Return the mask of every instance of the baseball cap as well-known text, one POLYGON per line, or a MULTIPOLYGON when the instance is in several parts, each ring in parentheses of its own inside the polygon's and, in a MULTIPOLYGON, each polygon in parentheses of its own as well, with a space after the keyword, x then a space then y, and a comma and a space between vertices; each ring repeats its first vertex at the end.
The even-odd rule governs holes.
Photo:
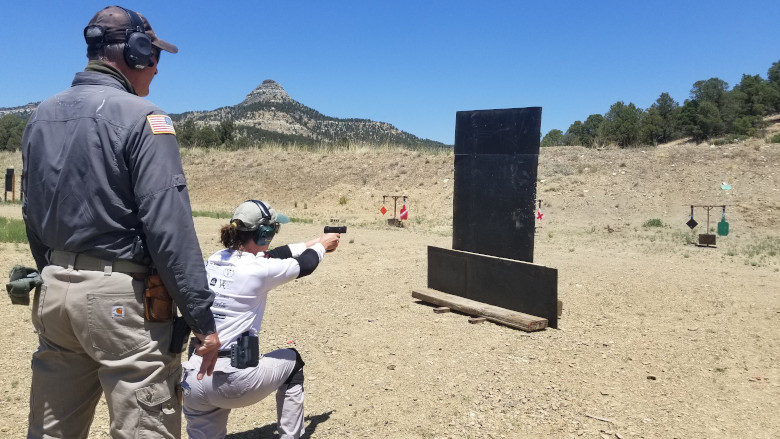
MULTIPOLYGON (((103 32, 102 44, 126 42, 126 31, 133 29, 131 16, 124 8, 117 6, 108 6, 95 14, 86 27, 99 26, 103 32)), ((158 38, 148 21, 142 14, 136 12, 143 23, 144 27, 144 32, 151 40, 152 45, 162 50, 172 53, 178 53, 178 48, 174 45, 158 38)))
POLYGON ((247 200, 239 205, 234 211, 231 220, 231 224, 236 220, 240 220, 244 225, 237 225, 236 228, 243 231, 251 231, 255 230, 261 225, 272 225, 275 223, 289 223, 289 217, 279 213, 268 204, 257 200, 247 200))

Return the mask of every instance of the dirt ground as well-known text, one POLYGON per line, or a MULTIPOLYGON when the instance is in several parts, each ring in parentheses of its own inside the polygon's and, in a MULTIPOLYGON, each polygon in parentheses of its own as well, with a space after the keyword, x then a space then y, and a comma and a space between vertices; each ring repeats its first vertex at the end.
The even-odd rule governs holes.
MULTIPOLYGON (((272 292, 261 335, 261 351, 295 346, 306 361, 306 419, 309 438, 775 438, 780 432, 780 202, 780 146, 753 141, 719 146, 678 143, 640 150, 597 150, 572 147, 542 149, 539 160, 538 193, 544 218, 537 223, 534 263, 558 269, 558 294, 564 305, 558 328, 528 333, 490 323, 470 324, 462 313, 437 314, 410 296, 413 288, 426 286, 427 246, 451 248, 453 155, 357 148, 325 154, 276 150, 232 152, 184 151, 183 156, 194 210, 226 213, 245 198, 260 198, 300 221, 283 227, 276 244, 300 241, 319 235, 324 224, 339 223, 350 227, 337 252, 328 255, 314 274, 272 292), (691 205, 725 205, 730 235, 718 236, 715 248, 691 245, 707 227, 706 210, 695 207, 696 231, 687 228, 691 205), (381 216, 382 195, 406 195, 410 214, 404 228, 389 227, 384 221, 393 214, 393 198, 386 198, 387 215, 381 216), (660 220, 660 227, 645 226, 649 220, 660 220)), ((23 438, 27 419, 30 357, 38 343, 30 322, 30 307, 14 306, 0 302, 0 318, 8 327, 0 346, 0 437, 23 438)), ((274 438, 275 409, 272 397, 255 406, 232 412, 228 439, 274 438)), ((195 218, 204 256, 218 250, 217 230, 227 219, 195 218)), ((0 244, 0 272, 7 273, 14 264, 33 264, 25 244, 0 244)), ((89 438, 110 438, 106 406, 100 403, 89 438)), ((0 155, 0 165, 22 169, 18 155, 0 155)), ((0 216, 20 218, 19 205, 0 205, 0 216)), ((709 228, 715 230, 722 208, 712 210, 709 228)))

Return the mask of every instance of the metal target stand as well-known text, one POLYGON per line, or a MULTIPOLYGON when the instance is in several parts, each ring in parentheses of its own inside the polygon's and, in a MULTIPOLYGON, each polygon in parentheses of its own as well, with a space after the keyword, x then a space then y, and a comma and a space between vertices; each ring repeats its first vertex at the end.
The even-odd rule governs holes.
POLYGON ((397 204, 397 199, 402 198, 404 206, 408 197, 404 195, 382 195, 382 205, 384 206, 386 198, 392 198, 394 202, 393 213, 393 217, 387 219, 387 224, 398 227, 403 227, 403 220, 399 218, 396 218, 397 204))
POLYGON ((541 221, 542 223, 543 213, 541 213, 542 199, 537 199, 534 207, 534 211, 533 214, 535 219, 534 220, 535 225, 534 230, 537 231, 537 230, 542 228, 541 221))
POLYGON ((686 224, 690 229, 694 229, 698 224, 694 219, 694 208, 697 207, 705 209, 707 213, 707 216, 705 233, 698 235, 698 242, 697 246, 702 247, 716 247, 716 235, 709 233, 710 229, 710 211, 714 208, 722 208, 722 218, 718 225, 718 235, 727 236, 729 232, 729 224, 725 220, 725 213, 726 205, 690 205, 691 212, 689 221, 686 224))

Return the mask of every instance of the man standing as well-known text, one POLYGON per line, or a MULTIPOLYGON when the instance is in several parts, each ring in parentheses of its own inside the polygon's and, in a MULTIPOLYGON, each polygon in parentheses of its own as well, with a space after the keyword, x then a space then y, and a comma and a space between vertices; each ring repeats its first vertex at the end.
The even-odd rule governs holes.
POLYGON ((197 352, 204 360, 197 376, 211 375, 220 345, 210 307, 214 298, 208 287, 202 254, 195 233, 189 198, 173 124, 163 111, 145 99, 159 63, 161 49, 176 54, 177 47, 158 38, 142 14, 113 5, 98 12, 84 30, 89 62, 83 72, 77 73, 70 88, 42 102, 30 118, 22 140, 24 202, 22 208, 31 250, 44 283, 34 299, 32 321, 39 338, 39 347, 33 355, 28 438, 86 438, 101 392, 108 403, 112 438, 150 437, 179 438, 181 433, 181 406, 177 394, 181 373, 180 354, 169 351, 172 339, 171 297, 200 342, 197 352), (169 293, 145 305, 145 282, 152 271, 158 273, 169 293))

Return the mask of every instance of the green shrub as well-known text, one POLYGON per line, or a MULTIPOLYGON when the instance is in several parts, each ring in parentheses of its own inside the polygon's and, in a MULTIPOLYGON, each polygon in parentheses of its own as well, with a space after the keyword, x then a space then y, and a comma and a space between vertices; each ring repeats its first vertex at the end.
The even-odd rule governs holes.
POLYGON ((695 231, 691 230, 686 232, 682 231, 676 231, 672 233, 672 240, 676 242, 682 242, 687 245, 696 244, 698 241, 697 236, 695 231))
POLYGON ((735 144, 745 140, 749 139, 749 135, 739 134, 729 134, 722 138, 713 140, 711 141, 712 145, 720 146, 724 145, 735 144))
POLYGON ((342 195, 339 199, 338 201, 340 205, 344 205, 347 204, 348 200, 347 197, 342 195))
POLYGON ((780 143, 780 133, 776 133, 776 134, 772 136, 767 139, 767 143, 780 143))
POLYGON ((656 219, 650 219, 646 221, 643 223, 643 227, 649 228, 650 227, 662 227, 664 226, 663 222, 659 219, 655 218, 656 219))
POLYGON ((774 237, 763 237, 765 238, 755 240, 751 242, 744 247, 742 252, 749 258, 762 257, 776 258, 780 252, 780 238, 774 237))
POLYGON ((25 225, 23 221, 4 217, 0 217, 0 242, 19 243, 28 243, 25 225))

